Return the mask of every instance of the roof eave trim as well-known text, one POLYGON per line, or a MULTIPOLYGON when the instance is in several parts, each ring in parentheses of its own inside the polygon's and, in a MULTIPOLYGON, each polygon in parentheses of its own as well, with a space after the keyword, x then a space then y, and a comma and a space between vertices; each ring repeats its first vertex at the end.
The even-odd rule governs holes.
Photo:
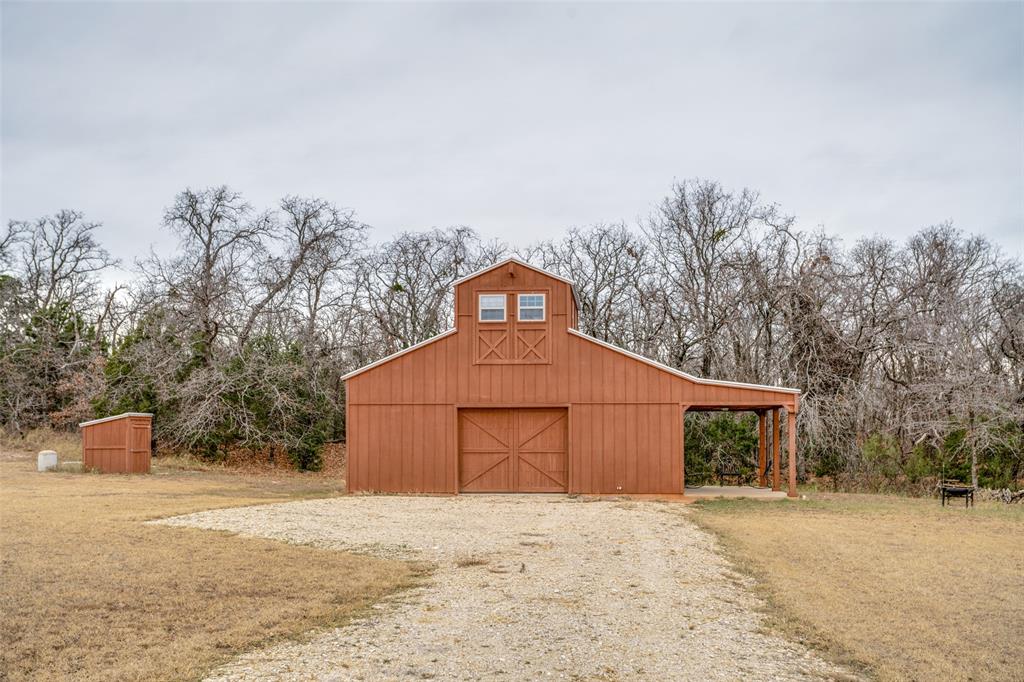
POLYGON ((701 378, 673 368, 651 359, 606 342, 584 333, 576 329, 570 328, 569 333, 657 368, 698 384, 743 388, 758 390, 790 393, 800 396, 801 390, 793 388, 753 384, 738 382, 701 378))
POLYGON ((129 412, 116 415, 100 418, 79 423, 78 426, 83 427, 106 422, 129 417, 154 417, 153 413, 129 412))
POLYGON ((359 368, 341 376, 342 381, 347 380, 357 375, 374 368, 429 344, 451 335, 457 331, 454 327, 441 333, 369 364, 359 368))

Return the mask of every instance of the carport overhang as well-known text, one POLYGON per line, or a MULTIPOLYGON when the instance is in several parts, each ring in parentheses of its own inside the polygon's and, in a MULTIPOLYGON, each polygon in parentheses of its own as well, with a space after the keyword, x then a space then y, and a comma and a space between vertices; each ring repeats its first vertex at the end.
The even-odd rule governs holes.
MULTIPOLYGON (((796 424, 800 393, 794 389, 785 389, 777 402, 760 400, 743 401, 742 399, 725 403, 708 403, 683 405, 684 418, 687 412, 755 412, 758 416, 758 459, 757 463, 758 483, 761 488, 767 488, 769 484, 767 472, 770 464, 771 477, 770 484, 772 492, 781 491, 781 414, 784 410, 786 415, 787 447, 787 496, 791 498, 797 497, 796 438, 796 424)), ((763 386, 762 390, 780 390, 775 387, 763 386)))

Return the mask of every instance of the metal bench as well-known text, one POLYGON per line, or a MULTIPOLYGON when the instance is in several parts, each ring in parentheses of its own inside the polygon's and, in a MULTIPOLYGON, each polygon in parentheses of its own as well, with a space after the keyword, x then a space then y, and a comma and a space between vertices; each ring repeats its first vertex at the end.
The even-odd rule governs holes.
POLYGON ((720 467, 717 472, 718 483, 721 486, 725 485, 726 479, 731 479, 735 482, 732 484, 738 486, 743 484, 745 479, 744 475, 739 470, 728 470, 720 467))

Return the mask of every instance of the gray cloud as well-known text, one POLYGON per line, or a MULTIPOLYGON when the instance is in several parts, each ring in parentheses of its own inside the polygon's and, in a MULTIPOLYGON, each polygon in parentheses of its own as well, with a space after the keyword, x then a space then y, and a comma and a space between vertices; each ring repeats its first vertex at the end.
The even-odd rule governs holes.
POLYGON ((549 4, 36 4, 3 4, 2 219, 29 218, 72 206, 105 223, 103 238, 124 259, 170 244, 158 225, 162 209, 182 187, 229 183, 261 207, 288 193, 317 194, 352 208, 383 237, 402 230, 463 223, 516 244, 559 233, 571 225, 638 217, 665 193, 673 179, 699 175, 758 189, 810 228, 820 225, 851 240, 877 232, 900 239, 920 227, 950 219, 963 229, 986 234, 1014 253, 1024 252, 1024 5, 1006 4, 549 4))

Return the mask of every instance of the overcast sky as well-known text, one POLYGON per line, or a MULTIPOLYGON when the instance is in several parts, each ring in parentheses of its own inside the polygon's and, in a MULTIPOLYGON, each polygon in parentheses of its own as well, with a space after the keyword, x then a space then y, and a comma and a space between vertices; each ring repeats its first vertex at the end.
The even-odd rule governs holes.
POLYGON ((966 231, 984 233, 1015 255, 1024 252, 1024 4, 388 4, 206 3, 20 4, 2 5, 2 219, 28 219, 70 206, 105 224, 101 237, 114 254, 129 261, 151 246, 165 252, 172 244, 160 226, 161 212, 181 189, 227 183, 263 209, 286 194, 319 195, 356 210, 381 239, 399 231, 462 224, 516 244, 560 234, 569 226, 619 220, 634 221, 667 193, 673 181, 701 175, 733 188, 754 187, 809 229, 820 225, 847 240, 878 233, 901 239, 923 226, 950 220, 966 231))

